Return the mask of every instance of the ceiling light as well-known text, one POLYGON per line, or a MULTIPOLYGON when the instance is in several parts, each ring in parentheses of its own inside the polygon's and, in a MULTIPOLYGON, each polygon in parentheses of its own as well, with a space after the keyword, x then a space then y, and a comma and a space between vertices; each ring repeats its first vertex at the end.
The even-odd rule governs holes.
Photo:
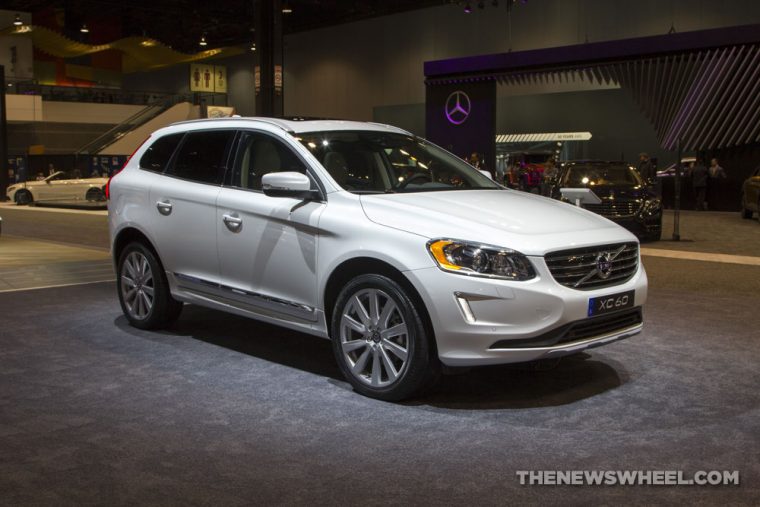
POLYGON ((89 30, 85 22, 80 29, 80 32, 83 33, 89 33, 89 30))
POLYGON ((18 26, 24 25, 21 19, 20 14, 16 14, 15 17, 13 24, 13 25, 18 26))
POLYGON ((207 46, 207 43, 205 34, 203 34, 199 42, 199 45, 203 47, 207 46))
POLYGON ((464 12, 468 14, 472 12, 472 8, 471 7, 470 2, 467 2, 464 9, 464 12))
POLYGON ((282 7, 282 13, 285 14, 291 14, 293 11, 292 7, 288 4, 290 3, 284 3, 282 7))

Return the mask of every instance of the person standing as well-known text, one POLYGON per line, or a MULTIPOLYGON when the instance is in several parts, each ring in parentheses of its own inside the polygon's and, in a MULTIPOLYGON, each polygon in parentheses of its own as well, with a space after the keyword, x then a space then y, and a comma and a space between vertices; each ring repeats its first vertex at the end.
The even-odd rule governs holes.
POLYGON ((725 171, 719 164, 717 158, 711 158, 711 164, 709 170, 709 177, 712 179, 724 179, 727 177, 725 171))
POLYGON ((648 154, 646 153, 640 153, 639 156, 638 172, 643 179, 648 184, 654 181, 655 173, 654 166, 648 154))
POLYGON ((708 170, 707 195, 707 201, 712 210, 718 208, 717 202, 719 199, 721 185, 718 180, 727 178, 725 171, 719 164, 717 158, 712 158, 708 170))
POLYGON ((706 211, 707 208, 706 197, 708 174, 708 170, 700 160, 697 160, 695 164, 690 168, 695 199, 695 209, 698 211, 706 211))
POLYGON ((488 171, 491 175, 491 179, 495 178, 494 177, 493 172, 488 168, 485 162, 477 152, 473 152, 469 159, 470 166, 471 165, 477 169, 483 171, 488 171))
POLYGON ((553 159, 549 159, 546 163, 543 175, 541 187, 541 195, 548 197, 551 197, 551 193, 552 187, 555 183, 555 180, 558 174, 558 170, 553 159))

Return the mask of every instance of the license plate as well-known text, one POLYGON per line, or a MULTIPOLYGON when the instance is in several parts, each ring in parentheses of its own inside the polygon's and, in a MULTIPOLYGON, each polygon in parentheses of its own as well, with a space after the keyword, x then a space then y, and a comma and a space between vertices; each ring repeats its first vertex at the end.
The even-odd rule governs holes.
POLYGON ((634 290, 589 299, 588 306, 588 316, 594 316, 613 312, 630 308, 634 306, 635 292, 634 290))

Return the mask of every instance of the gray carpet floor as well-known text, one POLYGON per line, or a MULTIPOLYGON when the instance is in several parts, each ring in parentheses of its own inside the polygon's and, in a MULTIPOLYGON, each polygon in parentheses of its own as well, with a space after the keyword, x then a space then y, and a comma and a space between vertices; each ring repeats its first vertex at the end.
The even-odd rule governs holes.
POLYGON ((734 267, 734 277, 751 280, 733 291, 731 279, 711 288, 692 284, 701 271, 715 273, 720 264, 649 258, 646 262, 652 283, 644 333, 634 338, 597 349, 544 372, 521 367, 490 367, 448 377, 427 397, 400 404, 384 403, 356 395, 340 377, 327 341, 196 307, 187 307, 175 329, 160 333, 135 330, 122 318, 112 283, 0 294, 0 503, 7 505, 226 505, 274 504, 342 505, 421 504, 470 505, 539 504, 713 504, 758 505, 760 499, 760 353, 757 318, 760 268, 734 267), (741 485, 698 487, 674 486, 520 486, 517 470, 622 470, 740 470, 741 485))

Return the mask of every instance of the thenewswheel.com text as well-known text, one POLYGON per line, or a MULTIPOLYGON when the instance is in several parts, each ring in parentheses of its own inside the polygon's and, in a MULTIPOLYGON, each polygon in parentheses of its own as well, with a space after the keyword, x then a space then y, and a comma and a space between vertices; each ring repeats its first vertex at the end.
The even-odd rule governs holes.
POLYGON ((740 479, 739 471, 698 471, 690 475, 678 470, 623 470, 593 471, 571 470, 567 471, 535 470, 533 471, 515 471, 521 485, 537 485, 546 486, 569 485, 637 486, 644 485, 667 486, 698 486, 739 485, 740 479))

